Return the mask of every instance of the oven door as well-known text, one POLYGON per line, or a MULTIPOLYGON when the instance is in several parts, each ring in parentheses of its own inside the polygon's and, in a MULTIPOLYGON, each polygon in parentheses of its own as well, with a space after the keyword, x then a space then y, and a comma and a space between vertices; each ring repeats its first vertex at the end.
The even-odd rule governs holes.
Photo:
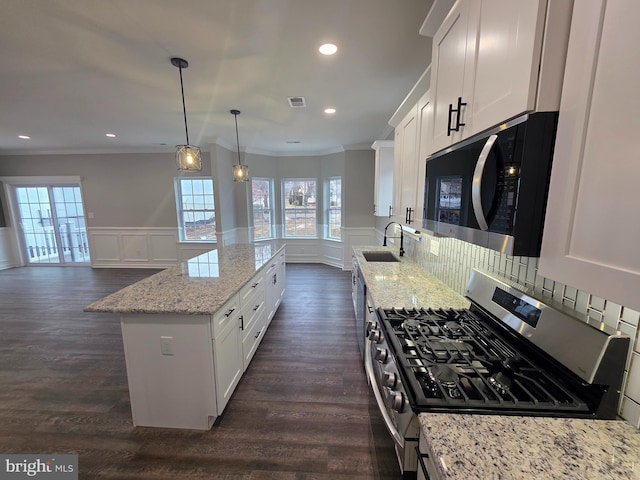
POLYGON ((416 448, 418 444, 419 432, 419 426, 417 415, 411 410, 392 354, 382 332, 379 323, 371 329, 370 336, 366 341, 365 354, 365 369, 378 407, 386 427, 394 442, 397 459, 404 478, 408 479, 415 478, 417 462, 416 448))

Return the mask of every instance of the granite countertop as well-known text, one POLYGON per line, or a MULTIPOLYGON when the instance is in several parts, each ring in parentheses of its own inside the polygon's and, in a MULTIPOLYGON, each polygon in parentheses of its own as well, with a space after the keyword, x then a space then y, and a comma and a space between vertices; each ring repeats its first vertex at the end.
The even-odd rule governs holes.
POLYGON ((89 312, 136 313, 161 314, 163 313, 180 314, 212 315, 237 292, 285 246, 284 242, 278 240, 247 244, 235 244, 218 248, 183 262, 179 265, 160 272, 110 295, 87 306, 84 310, 89 312))
POLYGON ((556 418, 430 413, 419 414, 420 425, 430 450, 429 455, 435 464, 441 478, 448 480, 503 480, 533 478, 538 480, 565 479, 577 480, 640 479, 640 432, 624 421, 556 418))
POLYGON ((354 254, 364 278, 368 291, 371 295, 376 308, 414 307, 423 308, 468 308, 470 305, 469 301, 415 263, 403 257, 399 257, 397 247, 361 246, 353 248, 354 254), (368 262, 362 254, 370 251, 391 251, 400 261, 398 262, 368 262))

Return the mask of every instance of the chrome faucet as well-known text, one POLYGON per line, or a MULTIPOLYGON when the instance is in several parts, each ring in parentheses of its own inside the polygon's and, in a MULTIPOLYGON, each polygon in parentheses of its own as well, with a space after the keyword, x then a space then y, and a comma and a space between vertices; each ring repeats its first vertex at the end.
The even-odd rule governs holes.
POLYGON ((397 222, 389 222, 385 228, 384 231, 384 238, 382 247, 383 246, 387 246, 387 238, 400 238, 400 243, 399 256, 403 256, 405 252, 403 246, 403 232, 402 225, 397 222), (394 223, 400 227, 400 236, 398 237, 387 237, 387 230, 390 225, 394 224, 394 223))

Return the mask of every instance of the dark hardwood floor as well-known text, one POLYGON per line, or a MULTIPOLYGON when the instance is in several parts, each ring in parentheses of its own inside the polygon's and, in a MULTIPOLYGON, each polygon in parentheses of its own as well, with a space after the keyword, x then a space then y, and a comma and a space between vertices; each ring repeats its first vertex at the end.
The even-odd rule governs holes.
POLYGON ((78 453, 80 479, 209 479, 356 480, 401 478, 391 443, 366 382, 356 342, 349 273, 325 265, 289 264, 287 268, 287 294, 261 345, 225 411, 210 431, 202 431, 132 427, 125 364, 118 316, 111 314, 83 313, 83 306, 151 274, 152 270, 95 270, 83 267, 31 267, 0 271, 0 453, 78 453))

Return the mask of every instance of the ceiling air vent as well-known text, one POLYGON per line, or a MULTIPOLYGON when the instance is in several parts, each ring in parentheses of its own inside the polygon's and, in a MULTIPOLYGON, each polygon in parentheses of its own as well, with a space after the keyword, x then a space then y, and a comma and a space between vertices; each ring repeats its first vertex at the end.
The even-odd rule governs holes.
POLYGON ((288 97, 288 101, 291 108, 302 108, 306 107, 306 103, 304 97, 288 97))

